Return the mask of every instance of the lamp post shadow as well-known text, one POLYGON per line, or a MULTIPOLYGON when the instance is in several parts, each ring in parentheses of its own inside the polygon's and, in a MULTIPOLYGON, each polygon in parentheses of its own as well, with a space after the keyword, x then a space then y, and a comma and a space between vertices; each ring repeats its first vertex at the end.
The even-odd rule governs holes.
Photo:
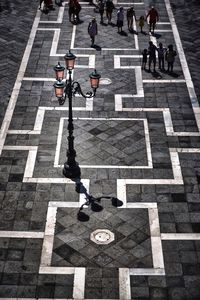
POLYGON ((109 196, 105 196, 95 197, 88 193, 80 178, 77 178, 74 180, 76 184, 75 187, 75 191, 80 194, 84 194, 85 196, 86 202, 81 205, 77 214, 77 217, 79 221, 84 222, 89 221, 90 217, 84 212, 83 211, 84 208, 90 206, 92 211, 95 212, 99 212, 103 210, 104 209, 102 205, 98 203, 100 203, 102 199, 107 199, 111 200, 112 206, 117 207, 119 207, 123 205, 123 202, 117 198, 115 197, 109 196))

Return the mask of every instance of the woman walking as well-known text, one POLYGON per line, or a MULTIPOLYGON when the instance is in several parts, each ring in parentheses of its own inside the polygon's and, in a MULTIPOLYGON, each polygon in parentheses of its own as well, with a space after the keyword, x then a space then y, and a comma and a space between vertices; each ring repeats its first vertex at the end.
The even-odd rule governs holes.
POLYGON ((95 18, 94 17, 90 23, 89 22, 88 29, 88 34, 90 35, 91 41, 91 47, 95 46, 94 45, 95 39, 95 37, 98 33, 97 23, 95 18))
POLYGON ((108 24, 111 24, 112 14, 113 10, 115 7, 112 1, 113 0, 107 0, 106 3, 106 15, 108 20, 108 24))
POLYGON ((104 9, 105 5, 103 0, 100 0, 98 5, 100 17, 101 18, 100 23, 101 24, 103 24, 103 19, 104 9))

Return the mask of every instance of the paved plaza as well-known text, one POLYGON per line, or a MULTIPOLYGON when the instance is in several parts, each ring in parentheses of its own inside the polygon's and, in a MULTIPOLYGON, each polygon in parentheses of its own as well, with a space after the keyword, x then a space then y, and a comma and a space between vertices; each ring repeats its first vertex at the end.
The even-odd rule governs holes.
POLYGON ((33 300, 37 299, 94 300, 200 300, 200 110, 199 61, 200 51, 199 24, 200 2, 196 0, 113 0, 116 8, 123 6, 125 10, 134 4, 137 19, 147 13, 151 5, 156 6, 160 17, 153 36, 145 23, 144 33, 140 33, 138 22, 134 22, 134 32, 129 32, 125 21, 123 34, 117 33, 115 9, 113 16, 113 24, 100 23, 100 16, 89 2, 81 2, 80 23, 76 25, 69 22, 67 1, 47 14, 38 9, 39 1, 2 0, 0 4, 0 121, 1 125, 0 134, 0 300, 33 300), (86 99, 76 95, 73 99, 74 142, 77 155, 76 159, 81 169, 81 177, 71 180, 63 177, 62 170, 66 157, 68 127, 68 100, 61 106, 56 99, 53 86, 55 74, 53 68, 59 61, 64 65, 64 56, 69 49, 77 56, 73 78, 79 82, 84 92, 90 91, 89 75, 95 68, 102 75, 96 97, 86 99), (157 46, 161 41, 165 47, 172 43, 177 53, 173 74, 159 70, 157 65, 155 73, 141 69, 143 49, 148 47, 149 40, 157 46), (87 32, 88 23, 95 15, 98 25, 98 34, 93 48, 87 32), (88 198, 98 201, 80 209, 88 198))

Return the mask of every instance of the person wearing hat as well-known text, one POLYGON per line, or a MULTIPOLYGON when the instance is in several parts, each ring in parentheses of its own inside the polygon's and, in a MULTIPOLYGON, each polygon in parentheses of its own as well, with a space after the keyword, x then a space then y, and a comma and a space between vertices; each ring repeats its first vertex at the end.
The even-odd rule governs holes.
POLYGON ((95 37, 98 33, 97 23, 95 18, 93 18, 89 24, 88 27, 88 34, 90 35, 91 41, 91 47, 95 46, 94 45, 95 39, 95 37))

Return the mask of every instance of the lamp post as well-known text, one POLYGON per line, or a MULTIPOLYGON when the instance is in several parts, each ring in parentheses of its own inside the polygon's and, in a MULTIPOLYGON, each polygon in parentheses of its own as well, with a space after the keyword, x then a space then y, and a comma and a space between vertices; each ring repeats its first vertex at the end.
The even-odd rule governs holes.
POLYGON ((55 94, 58 99, 59 104, 62 105, 65 103, 67 96, 68 98, 69 111, 68 114, 68 135, 67 140, 68 138, 67 160, 64 164, 63 175, 68 178, 77 178, 81 175, 79 164, 75 161, 76 153, 74 146, 74 139, 73 132, 74 128, 73 123, 72 102, 72 98, 75 94, 79 94, 85 98, 91 98, 96 95, 96 91, 99 86, 99 81, 101 77, 95 69, 90 75, 89 74, 91 87, 94 90, 89 92, 85 94, 82 92, 80 84, 76 81, 72 81, 72 71, 74 67, 76 57, 70 50, 64 57, 66 66, 69 76, 68 80, 64 81, 64 73, 65 67, 61 66, 59 62, 54 68, 56 76, 56 80, 57 80, 54 84, 55 94))

